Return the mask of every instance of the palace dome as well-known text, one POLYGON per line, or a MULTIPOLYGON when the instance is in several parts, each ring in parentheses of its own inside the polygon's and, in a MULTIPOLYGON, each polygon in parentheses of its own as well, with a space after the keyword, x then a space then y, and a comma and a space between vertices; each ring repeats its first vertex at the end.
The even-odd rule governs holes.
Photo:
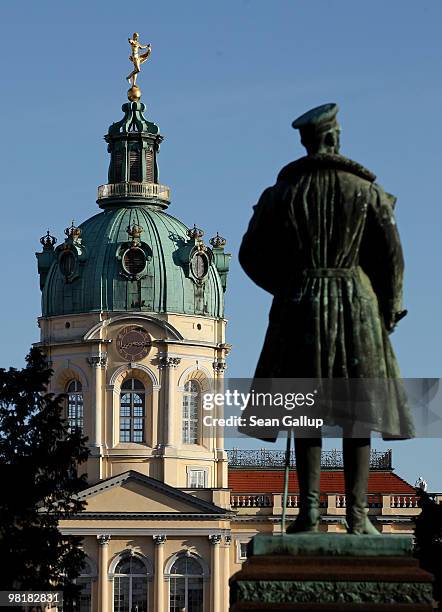
POLYGON ((76 227, 73 225, 65 230, 66 240, 55 249, 55 238, 49 234, 41 239, 44 251, 37 253, 42 293, 42 316, 52 316, 100 311, 131 311, 155 313, 177 313, 222 318, 224 313, 224 295, 230 255, 224 253, 225 240, 218 236, 210 240, 212 248, 204 244, 202 231, 195 227, 189 230, 183 223, 163 210, 169 205, 169 188, 157 182, 158 172, 156 158, 162 138, 157 127, 143 117, 144 104, 134 102, 123 105, 124 119, 110 127, 106 139, 111 157, 108 184, 99 187, 98 203, 104 210, 76 227))

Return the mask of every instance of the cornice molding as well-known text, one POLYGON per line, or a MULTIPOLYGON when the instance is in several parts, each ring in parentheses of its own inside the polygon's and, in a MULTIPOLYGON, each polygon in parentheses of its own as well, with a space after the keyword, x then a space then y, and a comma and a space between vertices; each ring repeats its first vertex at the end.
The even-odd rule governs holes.
MULTIPOLYGON (((134 470, 130 470, 119 475, 104 480, 88 488, 77 494, 77 499, 85 499, 97 495, 103 491, 108 490, 129 481, 137 481, 146 487, 146 489, 151 489, 159 492, 171 498, 185 503, 201 511, 194 514, 211 514, 219 516, 226 514, 225 509, 219 507, 209 502, 202 500, 158 480, 154 479, 134 470)), ((178 513, 171 513, 176 517, 178 513)), ((195 513, 188 513, 192 515, 195 513)))
POLYGON ((234 515, 230 514, 226 510, 226 514, 204 513, 166 512, 160 513, 138 512, 86 512, 77 514, 72 516, 72 520, 94 520, 98 519, 119 520, 170 520, 174 521, 179 520, 189 520, 193 521, 210 520, 230 520, 234 515))
POLYGON ((221 535, 225 536, 230 534, 230 528, 195 528, 190 526, 183 528, 159 528, 133 527, 109 527, 102 529, 95 527, 62 527, 61 525, 60 530, 63 535, 68 535, 91 536, 97 537, 100 535, 110 535, 111 537, 122 536, 130 536, 134 535, 154 537, 155 536, 166 535, 166 537, 187 536, 203 537, 205 538, 211 535, 221 535))

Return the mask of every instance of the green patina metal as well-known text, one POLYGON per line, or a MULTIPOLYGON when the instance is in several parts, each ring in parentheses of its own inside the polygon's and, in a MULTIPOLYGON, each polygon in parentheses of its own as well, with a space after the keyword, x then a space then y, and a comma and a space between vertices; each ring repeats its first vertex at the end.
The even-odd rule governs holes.
POLYGON ((159 127, 145 118, 143 112, 146 108, 144 104, 139 102, 124 103, 122 107, 125 116, 119 121, 111 125, 105 138, 111 158, 109 167, 108 178, 109 183, 130 182, 149 182, 158 183, 159 175, 158 171, 157 156, 163 138, 159 132, 159 127))
POLYGON ((346 604, 351 603, 370 604, 407 604, 426 603, 431 604, 433 600, 431 583, 419 582, 323 581, 295 581, 241 580, 236 583, 236 602, 277 604, 275 603, 321 603, 346 604))
MULTIPOLYGON (((223 284, 213 259, 210 264, 207 275, 202 283, 196 283, 186 271, 186 259, 194 241, 187 236, 187 227, 181 222, 163 211, 148 206, 112 207, 80 224, 82 250, 86 258, 73 267, 77 272, 72 281, 63 274, 59 258, 64 255, 64 244, 56 248, 42 291, 42 312, 44 316, 100 311, 141 311, 163 313, 167 312, 204 315, 212 317, 222 317, 224 312, 223 284), (121 261, 121 253, 130 248, 130 240, 127 231, 134 223, 142 227, 141 246, 147 257, 145 272, 132 278, 126 274, 121 261)), ((49 253, 45 252, 45 265, 49 253)))
POLYGON ((285 534, 278 536, 257 535, 249 543, 249 555, 325 555, 335 557, 360 557, 411 556, 413 548, 413 537, 405 535, 392 537, 388 535, 375 536, 369 535, 339 534, 316 532, 285 534))
POLYGON ((177 313, 222 318, 224 314, 224 295, 230 256, 224 252, 224 243, 214 238, 213 249, 204 244, 201 230, 197 236, 180 221, 164 211, 169 202, 159 195, 158 184, 157 155, 162 138, 158 126, 143 117, 144 104, 135 102, 123 104, 124 118, 111 126, 105 138, 111 158, 109 169, 109 182, 99 203, 104 211, 90 218, 78 227, 67 228, 65 242, 54 249, 55 241, 49 234, 41 239, 43 251, 37 254, 42 294, 42 315, 48 316, 101 311, 132 311, 158 313, 177 313))

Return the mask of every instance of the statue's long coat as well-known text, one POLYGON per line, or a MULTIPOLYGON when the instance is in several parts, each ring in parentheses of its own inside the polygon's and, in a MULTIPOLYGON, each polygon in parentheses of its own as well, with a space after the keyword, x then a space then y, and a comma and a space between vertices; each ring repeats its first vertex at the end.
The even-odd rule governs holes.
MULTIPOLYGON (((274 296, 265 340, 254 378, 345 378, 398 379, 400 374, 385 325, 392 315, 401 311, 403 275, 403 255, 394 217, 393 200, 375 181, 375 176, 360 165, 339 155, 319 155, 301 158, 282 169, 275 185, 265 190, 254 209, 254 213, 242 242, 239 255, 241 265, 254 282, 274 296), (339 276, 335 269, 350 269, 347 277, 339 276)), ((369 409, 371 429, 379 431, 386 437, 412 437, 413 427, 400 382, 386 405, 373 402, 369 409)))

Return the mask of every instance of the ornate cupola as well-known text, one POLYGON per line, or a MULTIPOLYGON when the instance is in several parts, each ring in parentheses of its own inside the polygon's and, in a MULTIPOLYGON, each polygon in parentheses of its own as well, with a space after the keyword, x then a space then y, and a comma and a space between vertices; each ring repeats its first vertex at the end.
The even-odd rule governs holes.
POLYGON ((67 227, 65 241, 55 248, 55 238, 47 234, 41 240, 43 251, 37 254, 42 294, 42 314, 46 317, 83 313, 138 312, 161 314, 171 313, 220 319, 224 318, 224 298, 230 255, 224 251, 225 239, 217 235, 206 245, 203 239, 204 232, 195 226, 190 228, 166 211, 170 203, 170 190, 168 186, 160 184, 157 158, 163 138, 157 125, 145 117, 146 105, 140 101, 141 91, 133 82, 128 92, 128 101, 122 105, 123 117, 109 126, 105 139, 110 157, 107 183, 98 187, 98 204, 102 211, 76 226, 67 227))
POLYGON ((191 227, 169 213, 169 188, 159 183, 157 157, 162 139, 158 126, 144 117, 145 105, 140 100, 141 92, 135 82, 141 64, 149 55, 150 46, 139 45, 135 36, 131 41, 133 68, 127 102, 122 107, 124 116, 110 126, 105 137, 110 157, 108 182, 98 188, 98 205, 102 209, 82 222, 69 223, 62 240, 57 241, 49 232, 40 239, 42 249, 37 255, 42 301, 42 315, 39 319, 40 341, 54 369, 51 392, 67 394, 66 414, 71 427, 80 428, 88 438, 91 449, 87 470, 90 482, 134 471, 173 487, 190 488, 214 488, 216 503, 227 493, 227 461, 220 428, 211 429, 203 423, 202 395, 213 381, 223 377, 229 347, 225 337, 224 299, 230 254, 225 252, 226 240, 217 234, 210 241, 204 239, 204 231, 192 223, 191 227), (140 55, 140 47, 149 49, 140 55))
POLYGON ((166 209, 170 201, 170 192, 169 187, 159 184, 159 178, 157 157, 161 143, 163 139, 156 124, 147 120, 143 114, 146 108, 144 103, 138 101, 123 104, 122 109, 125 115, 121 120, 111 125, 105 137, 110 155, 110 161, 108 175, 108 183, 99 187, 97 202, 101 208, 131 204, 148 204, 166 209))

